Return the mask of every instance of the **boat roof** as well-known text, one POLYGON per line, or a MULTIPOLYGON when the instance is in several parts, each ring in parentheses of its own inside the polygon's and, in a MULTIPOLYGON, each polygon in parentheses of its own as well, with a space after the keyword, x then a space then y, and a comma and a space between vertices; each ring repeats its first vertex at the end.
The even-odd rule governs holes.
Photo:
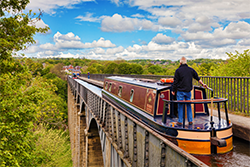
POLYGON ((105 77, 108 79, 114 80, 122 82, 131 84, 140 86, 149 88, 159 90, 164 89, 171 86, 171 84, 167 84, 161 85, 157 84, 161 81, 152 80, 148 79, 134 78, 124 77, 116 76, 112 76, 110 77, 105 77))

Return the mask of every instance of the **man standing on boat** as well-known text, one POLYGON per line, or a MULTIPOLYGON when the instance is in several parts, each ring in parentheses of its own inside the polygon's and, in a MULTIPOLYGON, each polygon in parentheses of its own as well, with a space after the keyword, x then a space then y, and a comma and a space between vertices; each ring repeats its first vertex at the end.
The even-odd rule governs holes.
MULTIPOLYGON (((175 71, 174 80, 173 86, 172 87, 173 89, 172 94, 177 96, 177 100, 191 100, 191 91, 193 87, 192 81, 194 77, 203 87, 207 88, 207 85, 203 83, 195 70, 187 65, 187 61, 185 57, 182 57, 180 60, 180 64, 179 68, 175 71)), ((183 119, 183 112, 184 104, 179 104, 178 102, 178 120, 177 125, 182 125, 183 119)), ((192 119, 193 119, 191 107, 191 104, 186 104, 187 108, 187 116, 189 124, 190 125, 192 125, 193 124, 192 119)))

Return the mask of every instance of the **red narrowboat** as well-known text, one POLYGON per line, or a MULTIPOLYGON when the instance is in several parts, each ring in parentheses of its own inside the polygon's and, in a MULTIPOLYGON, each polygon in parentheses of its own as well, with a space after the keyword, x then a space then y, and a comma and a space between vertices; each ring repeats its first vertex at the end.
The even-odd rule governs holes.
MULTIPOLYGON (((102 93, 103 97, 112 102, 118 107, 132 115, 136 118, 160 133, 173 142, 181 148, 189 153, 194 154, 209 155, 213 153, 222 154, 231 151, 233 147, 232 137, 232 124, 228 118, 228 115, 226 105, 227 99, 221 98, 215 98, 207 99, 206 91, 204 87, 194 86, 192 92, 193 96, 193 100, 185 101, 177 101, 175 96, 171 95, 173 79, 162 79, 159 81, 144 79, 138 79, 114 76, 105 78, 102 93), (183 120, 183 125, 180 126, 176 124, 178 119, 177 104, 179 103, 189 103, 192 105, 193 115, 193 124, 190 125, 183 120), (212 103, 211 109, 214 103, 217 105, 218 117, 212 115, 211 111, 208 107, 208 103, 212 103), (222 119, 220 115, 220 109, 221 103, 225 108, 226 120, 222 119)), ((185 117, 185 111, 184 113, 184 119, 185 117)))

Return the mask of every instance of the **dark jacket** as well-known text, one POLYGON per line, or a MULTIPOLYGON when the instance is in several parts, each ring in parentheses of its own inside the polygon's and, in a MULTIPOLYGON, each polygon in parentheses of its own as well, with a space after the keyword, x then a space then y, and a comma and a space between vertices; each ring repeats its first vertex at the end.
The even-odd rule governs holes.
POLYGON ((189 92, 191 91, 193 86, 192 81, 193 78, 199 81, 200 79, 197 73, 194 69, 190 67, 186 64, 181 64, 177 70, 175 72, 173 87, 173 91, 175 92, 178 91, 189 92))

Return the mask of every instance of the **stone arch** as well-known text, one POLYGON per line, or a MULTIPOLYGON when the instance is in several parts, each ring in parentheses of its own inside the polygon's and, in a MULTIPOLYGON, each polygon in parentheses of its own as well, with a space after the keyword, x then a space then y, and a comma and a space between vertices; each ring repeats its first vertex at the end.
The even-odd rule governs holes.
POLYGON ((88 158, 87 162, 88 166, 99 167, 105 166, 104 165, 102 153, 101 141, 100 139, 98 127, 97 122, 96 123, 95 119, 92 119, 90 124, 87 137, 88 141, 88 147, 87 145, 88 151, 88 158))

